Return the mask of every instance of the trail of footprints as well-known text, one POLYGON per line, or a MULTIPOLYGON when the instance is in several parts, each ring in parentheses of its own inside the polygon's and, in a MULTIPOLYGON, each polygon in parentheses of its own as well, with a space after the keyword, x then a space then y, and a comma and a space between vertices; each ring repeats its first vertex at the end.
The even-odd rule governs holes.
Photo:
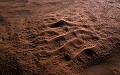
MULTIPOLYGON (((113 52, 117 52, 116 50, 118 49, 119 51, 120 46, 119 49, 114 42, 113 44, 113 40, 110 46, 112 47, 108 47, 106 46, 110 43, 105 43, 110 41, 102 40, 98 37, 96 33, 88 29, 91 27, 88 25, 79 25, 79 26, 75 24, 70 23, 63 20, 61 20, 55 23, 51 24, 48 25, 48 30, 42 32, 37 35, 37 38, 33 39, 31 42, 31 43, 36 45, 36 46, 39 50, 39 52, 35 52, 35 54, 39 53, 41 59, 42 56, 46 58, 47 57, 59 56, 61 54, 65 54, 63 58, 68 61, 68 60, 72 60, 72 62, 77 62, 85 65, 86 64, 90 64, 94 62, 99 62, 108 55, 112 53, 113 52), (97 43, 93 46, 86 46, 89 41, 91 41, 95 42, 99 41, 99 43, 97 43), (66 28, 65 32, 61 33, 61 31, 65 31, 63 29, 65 26, 66 28), (74 29, 75 27, 79 27, 75 29, 74 29), (73 27, 73 31, 72 29, 73 27)), ((106 40, 113 39, 114 38, 110 38, 106 40)), ((118 46, 120 44, 118 43, 117 43, 118 46)))

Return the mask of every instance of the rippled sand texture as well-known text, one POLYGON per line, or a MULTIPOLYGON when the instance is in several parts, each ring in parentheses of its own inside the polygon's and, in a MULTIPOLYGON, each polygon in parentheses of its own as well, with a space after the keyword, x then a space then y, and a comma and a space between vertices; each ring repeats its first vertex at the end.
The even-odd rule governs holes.
POLYGON ((0 75, 120 75, 120 0, 0 0, 0 75))

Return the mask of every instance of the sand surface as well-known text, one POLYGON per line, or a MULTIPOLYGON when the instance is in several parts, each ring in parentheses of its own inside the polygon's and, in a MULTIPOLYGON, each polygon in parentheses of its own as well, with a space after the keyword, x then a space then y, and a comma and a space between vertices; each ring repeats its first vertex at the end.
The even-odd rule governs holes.
POLYGON ((120 75, 120 0, 0 0, 0 75, 120 75))

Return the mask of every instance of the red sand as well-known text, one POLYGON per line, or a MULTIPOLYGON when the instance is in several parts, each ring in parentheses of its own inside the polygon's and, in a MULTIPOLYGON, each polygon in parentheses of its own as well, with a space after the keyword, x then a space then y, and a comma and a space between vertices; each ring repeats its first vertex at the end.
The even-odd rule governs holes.
POLYGON ((120 0, 0 0, 0 75, 120 75, 120 19, 120 0))

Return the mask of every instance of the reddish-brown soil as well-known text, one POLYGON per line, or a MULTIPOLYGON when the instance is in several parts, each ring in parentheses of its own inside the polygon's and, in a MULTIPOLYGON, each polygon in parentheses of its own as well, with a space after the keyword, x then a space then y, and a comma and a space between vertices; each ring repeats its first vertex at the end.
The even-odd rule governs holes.
POLYGON ((0 75, 120 75, 120 0, 0 0, 0 75))

